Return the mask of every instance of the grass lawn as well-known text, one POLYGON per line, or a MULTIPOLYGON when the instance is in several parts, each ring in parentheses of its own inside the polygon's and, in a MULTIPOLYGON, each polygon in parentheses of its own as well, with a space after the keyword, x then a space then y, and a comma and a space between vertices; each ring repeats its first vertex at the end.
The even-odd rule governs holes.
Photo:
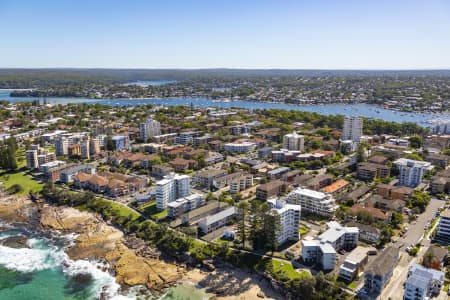
POLYGON ((133 220, 137 219, 141 216, 133 210, 127 206, 117 202, 110 200, 102 198, 98 198, 94 201, 99 202, 107 203, 111 210, 112 211, 113 211, 118 215, 125 217, 129 216, 131 213, 133 220))
POLYGON ((7 190, 15 184, 21 185, 24 191, 19 192, 18 195, 27 195, 31 191, 37 193, 41 191, 43 187, 43 184, 36 181, 30 176, 25 175, 25 173, 21 172, 7 172, 9 173, 2 172, 0 175, 0 180, 4 185, 4 189, 7 190))
POLYGON ((140 212, 146 215, 154 218, 157 220, 161 219, 167 216, 168 212, 167 210, 164 210, 160 212, 157 210, 156 203, 155 201, 148 203, 141 206, 138 209, 140 212))
POLYGON ((356 290, 357 286, 355 282, 352 282, 348 284, 347 287, 354 290, 355 288, 356 290))
POLYGON ((299 230, 300 236, 304 236, 306 234, 310 231, 309 228, 308 228, 301 226, 299 230))
POLYGON ((446 283, 444 286, 443 291, 447 293, 448 292, 450 283, 446 283))
POLYGON ((279 261, 279 260, 272 259, 272 263, 273 269, 275 273, 279 272, 283 272, 291 279, 296 278, 300 278, 308 274, 308 273, 303 271, 299 272, 295 270, 291 263, 279 261))

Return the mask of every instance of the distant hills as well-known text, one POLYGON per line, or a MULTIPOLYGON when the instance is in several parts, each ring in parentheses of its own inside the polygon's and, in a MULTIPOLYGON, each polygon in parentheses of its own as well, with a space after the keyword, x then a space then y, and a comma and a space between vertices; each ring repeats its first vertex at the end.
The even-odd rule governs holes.
POLYGON ((276 69, 109 69, 57 68, 43 68, 41 69, 0 69, 0 88, 29 88, 56 85, 73 85, 90 83, 109 84, 123 83, 140 80, 185 80, 199 78, 217 78, 224 77, 228 78, 263 77, 372 77, 450 77, 450 70, 298 70, 276 69))

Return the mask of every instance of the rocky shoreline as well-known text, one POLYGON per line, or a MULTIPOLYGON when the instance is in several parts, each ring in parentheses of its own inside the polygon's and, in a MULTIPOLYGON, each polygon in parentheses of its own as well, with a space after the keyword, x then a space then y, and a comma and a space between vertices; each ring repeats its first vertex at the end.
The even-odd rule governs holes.
MULTIPOLYGON (((169 288, 179 284, 202 287, 210 299, 224 300, 247 299, 284 299, 273 288, 273 284, 263 276, 245 270, 237 269, 226 263, 207 261, 202 266, 191 268, 179 263, 165 261, 159 251, 133 235, 125 236, 122 231, 106 223, 98 216, 92 213, 81 211, 75 208, 35 203, 25 197, 19 198, 13 196, 0 198, 0 221, 7 224, 18 225, 40 232, 46 236, 55 233, 60 236, 71 234, 75 236, 73 243, 64 250, 72 260, 81 260, 86 259, 101 262, 99 265, 102 270, 110 272, 121 286, 124 292, 132 288, 138 294, 156 296, 164 294, 169 288)), ((17 237, 3 240, 8 246, 27 247, 26 238, 17 237)))
MULTIPOLYGON (((70 207, 58 207, 45 204, 37 204, 25 198, 7 197, 0 199, 0 220, 6 223, 20 225, 34 230, 47 231, 55 231, 61 234, 75 234, 76 236, 73 244, 65 251, 72 260, 90 259, 105 262, 104 266, 108 266, 109 271, 115 276, 117 282, 126 290, 131 287, 139 286, 142 293, 146 294, 146 289, 153 295, 162 293, 168 288, 178 283, 186 272, 185 268, 179 265, 162 261, 158 252, 150 247, 142 240, 132 237, 125 238, 121 231, 107 224, 92 213, 80 211, 70 207)), ((2 242, 13 246, 26 247, 26 241, 19 237, 15 237, 2 242)))

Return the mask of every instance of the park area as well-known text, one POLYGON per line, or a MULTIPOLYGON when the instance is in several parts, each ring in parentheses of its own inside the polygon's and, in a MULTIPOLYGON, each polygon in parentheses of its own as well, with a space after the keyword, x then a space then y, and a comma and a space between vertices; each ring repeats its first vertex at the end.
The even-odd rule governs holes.
POLYGON ((3 189, 11 193, 19 195, 26 195, 30 193, 37 193, 41 191, 43 187, 43 184, 35 180, 29 175, 22 171, 14 171, 6 172, 4 171, 0 173, 0 180, 3 184, 3 189))

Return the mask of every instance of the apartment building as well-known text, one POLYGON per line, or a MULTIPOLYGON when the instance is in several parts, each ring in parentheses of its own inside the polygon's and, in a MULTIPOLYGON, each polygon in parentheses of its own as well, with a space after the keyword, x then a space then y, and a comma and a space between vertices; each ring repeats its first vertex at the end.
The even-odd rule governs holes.
POLYGON ((302 259, 305 264, 314 264, 318 263, 323 270, 333 270, 335 266, 336 258, 336 252, 334 248, 330 244, 326 243, 322 243, 317 240, 301 240, 302 248, 302 259))
POLYGON ((151 137, 161 135, 161 127, 160 122, 157 121, 150 117, 144 122, 139 124, 140 138, 145 142, 147 142, 151 137))
POLYGON ((202 135, 202 132, 198 131, 190 131, 188 132, 180 132, 178 136, 176 137, 175 138, 174 143, 177 144, 188 145, 192 145, 194 140, 194 138, 199 137, 202 135))
POLYGON ((117 151, 118 151, 130 148, 129 147, 129 140, 128 136, 124 135, 115 135, 112 137, 112 141, 114 145, 114 150, 117 151))
POLYGON ((335 203, 335 200, 332 195, 312 190, 299 187, 290 193, 287 198, 288 203, 301 205, 303 211, 310 213, 327 217, 332 217, 337 207, 335 203))
POLYGON ((257 146, 255 143, 251 142, 241 142, 239 143, 225 143, 224 146, 224 150, 231 153, 247 153, 253 151, 256 147, 257 146))
POLYGON ((185 175, 180 175, 173 173, 171 173, 156 183, 156 197, 157 209, 160 211, 166 209, 168 204, 176 199, 185 197, 190 194, 190 183, 189 176, 185 175))
POLYGON ((247 189, 253 186, 253 176, 251 175, 243 175, 238 178, 230 182, 230 190, 229 188, 230 194, 238 194, 238 193, 247 189))
POLYGON ((41 165, 48 163, 52 161, 56 160, 56 156, 54 152, 51 152, 46 149, 39 147, 39 145, 31 145, 31 149, 26 151, 25 153, 26 159, 26 167, 31 170, 40 168, 41 165))
POLYGON ((96 167, 92 165, 84 164, 81 164, 77 165, 72 165, 68 166, 63 169, 59 170, 59 180, 64 183, 68 183, 73 182, 74 177, 79 173, 81 172, 89 174, 95 174, 96 172, 96 167))
MULTIPOLYGON (((268 199, 273 197, 280 196, 282 193, 286 192, 286 183, 280 180, 274 180, 276 181, 271 181, 265 184, 263 184, 259 185, 256 189, 256 198, 260 200, 268 200, 268 199)), ((292 204, 296 204, 298 203, 294 203, 292 204)))
POLYGON ((89 133, 87 132, 80 132, 76 133, 65 133, 57 136, 55 140, 55 152, 57 156, 62 156, 69 155, 69 146, 75 144, 79 144, 83 141, 86 141, 89 137, 89 133))
POLYGON ((363 125, 363 120, 361 117, 351 116, 346 116, 344 119, 343 131, 342 136, 342 140, 350 140, 355 143, 360 143, 361 135, 362 137, 363 125))
POLYGON ((364 268, 368 261, 368 249, 364 247, 358 246, 348 255, 344 261, 344 263, 340 266, 338 276, 344 280, 350 282, 357 277, 359 272, 364 268))
POLYGON ((299 241, 299 226, 301 210, 301 205, 287 204, 284 199, 277 198, 267 200, 273 212, 277 215, 279 219, 280 229, 276 237, 279 245, 280 245, 288 241, 299 241))
POLYGON ((401 158, 394 161, 394 164, 399 171, 399 185, 404 186, 413 187, 417 187, 422 181, 423 177, 427 172, 432 170, 433 168, 430 162, 413 160, 404 158, 401 158))
POLYGON ((167 205, 168 211, 168 216, 174 218, 199 207, 205 203, 205 199, 203 195, 196 193, 195 193, 168 203, 167 205))
POLYGON ((208 216, 199 221, 198 226, 199 224, 199 227, 203 233, 207 234, 220 228, 226 225, 229 221, 235 217, 237 211, 236 207, 232 206, 230 206, 219 212, 208 216))
POLYGON ((304 150, 304 136, 300 135, 295 132, 292 133, 284 135, 283 140, 283 148, 286 149, 293 151, 298 151, 303 152, 304 150))
POLYGON ((422 300, 429 299, 435 296, 439 295, 441 289, 444 283, 445 274, 444 272, 432 269, 429 269, 418 264, 413 264, 409 271, 407 280, 405 284, 404 300, 422 300))
POLYGON ((346 225, 352 227, 357 227, 359 230, 359 235, 358 239, 364 242, 369 243, 376 244, 379 242, 381 235, 381 230, 373 226, 356 222, 351 222, 346 225))
POLYGON ((319 263, 324 270, 331 270, 335 268, 336 252, 342 249, 350 250, 356 247, 358 241, 359 231, 358 227, 344 227, 335 221, 327 222, 329 229, 313 240, 302 240, 302 258, 305 263, 310 264, 319 263))
POLYGON ((382 251, 383 252, 371 262, 365 271, 364 278, 364 285, 365 289, 371 293, 380 294, 389 281, 392 276, 394 269, 398 262, 399 258, 399 248, 391 246, 382 251))
POLYGON ((193 183, 205 188, 210 187, 213 185, 214 180, 222 176, 224 176, 228 174, 226 170, 220 169, 210 169, 206 170, 203 170, 196 173, 193 177, 193 183))
POLYGON ((359 179, 366 180, 372 180, 376 178, 384 178, 389 177, 390 173, 390 169, 386 165, 367 162, 362 162, 364 163, 359 163, 357 167, 357 174, 359 179))
POLYGON ((438 242, 442 245, 450 245, 450 210, 446 210, 441 213, 439 223, 437 228, 437 232, 435 236, 434 240, 438 242))

